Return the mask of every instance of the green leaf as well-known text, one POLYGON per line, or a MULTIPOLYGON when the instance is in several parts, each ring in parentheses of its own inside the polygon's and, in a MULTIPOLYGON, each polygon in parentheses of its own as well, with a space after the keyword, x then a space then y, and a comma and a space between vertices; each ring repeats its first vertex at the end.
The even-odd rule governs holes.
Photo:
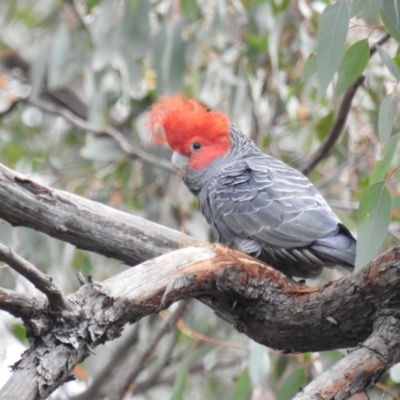
POLYGON ((87 1, 86 10, 87 14, 89 14, 92 10, 95 7, 102 1, 100 0, 89 0, 87 1))
POLYGON ((399 69, 400 69, 400 56, 398 53, 393 59, 393 60, 396 64, 399 69))
POLYGON ((154 53, 155 66, 157 79, 157 92, 171 94, 178 92, 181 88, 183 83, 183 75, 185 67, 186 44, 182 38, 182 22, 173 20, 172 22, 165 23, 158 33, 155 38, 154 53))
POLYGON ((389 55, 381 46, 377 45, 376 46, 377 50, 383 62, 395 79, 398 81, 400 80, 400 70, 397 66, 396 64, 389 55))
POLYGON ((249 366, 248 368, 251 381, 253 387, 259 386, 265 379, 270 370, 271 366, 271 361, 269 356, 264 346, 253 341, 250 341, 250 353, 249 366))
POLYGON ((183 394, 186 386, 188 375, 187 370, 189 359, 190 358, 185 358, 181 363, 178 371, 176 376, 173 391, 173 393, 171 397, 171 400, 183 400, 183 394))
POLYGON ((25 328, 24 327, 22 324, 15 324, 11 325, 11 331, 16 338, 20 341, 25 344, 28 342, 25 328))
POLYGON ((251 382, 249 376, 248 370, 246 368, 241 374, 238 379, 236 383, 234 388, 233 393, 231 400, 240 400, 247 399, 251 389, 251 382))
POLYGON ((305 368, 301 367, 296 369, 283 381, 278 395, 277 400, 291 400, 300 389, 305 386, 307 382, 307 378, 305 372, 305 368))
POLYGON ((72 264, 75 271, 79 271, 85 276, 89 276, 92 272, 92 264, 90 259, 87 254, 79 250, 77 250, 74 255, 72 264))
POLYGON ((381 3, 383 4, 382 5, 383 11, 385 15, 390 22, 390 23, 397 33, 400 34, 400 2, 397 0, 386 0, 381 3))
POLYGON ((199 16, 200 14, 200 10, 199 8, 196 0, 181 0, 180 3, 181 9, 184 16, 189 17, 195 18, 199 16))
POLYGON ((320 20, 317 35, 317 62, 318 70, 319 94, 322 95, 326 90, 333 77, 340 62, 343 52, 349 24, 350 15, 346 2, 342 0, 335 3, 327 5, 322 14, 320 20))
POLYGON ((168 58, 170 63, 169 76, 167 79, 168 84, 167 87, 167 92, 171 94, 175 93, 181 89, 183 80, 183 76, 185 68, 185 64, 186 44, 182 38, 182 23, 180 22, 175 25, 176 26, 171 26, 170 39, 172 42, 171 51, 168 58))
POLYGON ((368 1, 362 0, 352 0, 350 3, 350 13, 351 17, 354 17, 364 11, 365 8, 369 6, 368 1))
MULTIPOLYGON (((388 17, 382 9, 380 11, 380 15, 383 22, 385 26, 394 39, 399 43, 400 43, 400 33, 394 25, 393 25, 388 17)), ((386 3, 391 3, 389 2, 388 2, 386 3)))
POLYGON ((357 239, 357 245, 355 271, 358 271, 365 267, 378 252, 386 236, 391 218, 391 195, 384 181, 379 181, 368 187, 361 198, 359 209, 359 229, 357 239))
POLYGON ((149 19, 150 9, 150 2, 147 0, 135 0, 127 3, 125 16, 122 21, 122 28, 124 33, 123 37, 124 39, 121 43, 124 47, 121 51, 125 51, 131 47, 133 48, 134 56, 138 58, 143 58, 149 50, 150 31, 151 32, 149 19))
POLYGON ((340 96, 362 73, 368 63, 370 51, 369 49, 368 40, 364 39, 359 41, 354 44, 347 50, 339 67, 338 72, 338 79, 335 91, 335 96, 340 96))
POLYGON ((48 86, 53 89, 62 85, 64 76, 63 75, 63 68, 68 58, 70 46, 70 35, 67 27, 65 23, 59 25, 56 31, 52 42, 49 65, 48 78, 48 86))
POLYGON ((44 45, 36 52, 36 57, 32 64, 32 67, 29 74, 31 78, 32 86, 32 92, 31 96, 34 98, 38 97, 42 88, 43 83, 45 78, 47 58, 46 56, 48 53, 48 46, 44 45))
POLYGON ((382 150, 380 158, 375 164, 370 178, 370 184, 380 181, 384 180, 386 175, 389 170, 391 163, 397 148, 398 143, 400 136, 399 134, 392 136, 382 150))
POLYGON ((317 120, 315 124, 316 133, 319 140, 321 141, 326 137, 332 126, 334 121, 334 116, 333 112, 331 112, 317 120))
POLYGON ((388 94, 385 98, 381 103, 379 111, 378 128, 379 137, 382 145, 385 145, 389 138, 392 132, 399 101, 399 98, 393 94, 388 94))
POLYGON ((316 56, 313 54, 311 54, 307 59, 305 64, 304 66, 302 80, 305 81, 306 81, 317 72, 317 63, 316 56))

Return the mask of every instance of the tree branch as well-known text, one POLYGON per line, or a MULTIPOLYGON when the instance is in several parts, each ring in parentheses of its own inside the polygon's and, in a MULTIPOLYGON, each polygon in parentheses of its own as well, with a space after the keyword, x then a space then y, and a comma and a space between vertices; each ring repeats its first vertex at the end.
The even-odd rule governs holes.
MULTIPOLYGON (((50 89, 47 86, 45 81, 41 92, 47 97, 50 98, 55 102, 63 107, 68 109, 83 119, 87 119, 87 107, 75 93, 72 89, 68 88, 50 89)), ((18 75, 28 79, 31 69, 31 65, 14 50, 13 49, 9 49, 2 54, 2 63, 10 70, 18 69, 20 72, 18 75)))
POLYGON ((154 352, 161 339, 174 327, 181 316, 183 315, 187 308, 188 300, 183 300, 178 306, 178 307, 169 317, 164 323, 162 327, 150 341, 139 357, 132 369, 129 370, 119 378, 115 386, 110 389, 105 397, 115 400, 120 400, 125 398, 126 394, 130 391, 138 376, 145 368, 148 363, 151 356, 154 352))
POLYGON ((112 126, 102 127, 79 117, 68 109, 63 109, 38 99, 31 98, 26 100, 26 102, 46 112, 60 116, 75 126, 97 136, 106 136, 112 139, 126 155, 133 158, 137 158, 149 164, 163 169, 167 171, 173 171, 171 164, 167 161, 147 153, 142 149, 129 142, 123 134, 112 126))
MULTIPOLYGON (((400 352, 390 352, 394 336, 393 329, 381 328, 388 312, 400 308, 400 276, 398 272, 400 265, 400 245, 375 260, 365 269, 356 274, 317 288, 311 288, 294 284, 276 270, 248 256, 218 245, 208 245, 181 249, 141 264, 103 282, 85 285, 68 298, 77 307, 73 310, 63 310, 57 313, 44 310, 32 319, 30 323, 43 329, 34 333, 27 326, 32 346, 15 367, 15 372, 0 393, 0 399, 16 391, 16 398, 33 399, 44 399, 59 385, 70 378, 74 365, 83 361, 96 346, 118 336, 126 323, 133 323, 143 317, 160 311, 179 299, 194 297, 208 305, 221 317, 228 321, 237 329, 261 344, 288 352, 317 351, 355 346, 366 340, 363 347, 373 348, 371 343, 378 334, 382 344, 387 343, 386 353, 379 347, 375 350, 383 355, 382 366, 389 366, 400 360, 400 352), (392 354, 391 358, 385 359, 385 354, 392 354)), ((361 385, 368 386, 372 381, 363 378, 361 383, 354 384, 363 370, 367 375, 370 371, 366 357, 376 364, 376 352, 368 350, 363 359, 365 362, 357 367, 358 374, 344 376, 340 391, 353 394, 361 385)), ((349 363, 355 365, 350 356, 349 363)), ((394 320, 387 321, 396 325, 394 320)))
MULTIPOLYGON (((365 80, 365 76, 361 75, 347 90, 343 97, 335 122, 319 149, 314 153, 301 169, 304 174, 308 175, 322 159, 326 157, 339 138, 342 132, 350 110, 352 101, 358 88, 365 80)), ((370 58, 376 51, 376 44, 380 45, 386 42, 391 37, 390 34, 386 34, 374 45, 370 48, 370 58)))
POLYGON ((125 359, 130 348, 137 343, 138 339, 138 325, 136 325, 135 328, 124 342, 116 351, 109 360, 107 364, 94 379, 91 383, 89 387, 82 393, 72 399, 75 400, 90 400, 98 397, 98 393, 102 390, 103 386, 106 382, 107 378, 111 376, 115 370, 119 370, 124 359, 125 359))
POLYGON ((5 262, 12 268, 27 279, 39 290, 46 295, 49 301, 49 306, 52 311, 59 311, 69 307, 69 302, 61 289, 53 281, 51 277, 47 276, 27 261, 15 253, 9 248, 1 244, 0 245, 0 260, 5 262))
POLYGON ((162 226, 69 193, 49 188, 32 181, 0 164, 0 196, 1 202, 0 217, 14 226, 26 226, 42 232, 56 238, 72 244, 79 248, 90 251, 119 260, 129 265, 134 265, 190 243, 196 243, 196 239, 162 226))
POLYGON ((314 153, 306 164, 301 168, 301 172, 302 172, 307 176, 323 158, 328 154, 331 149, 335 144, 339 138, 342 132, 350 110, 352 101, 358 88, 365 80, 365 76, 361 75, 347 90, 340 105, 338 113, 335 122, 330 131, 323 142, 318 150, 314 153))
POLYGON ((32 317, 37 311, 44 307, 44 302, 33 296, 16 292, 8 289, 0 288, 0 310, 3 310, 18 318, 22 318, 23 319, 32 317), (41 303, 41 306, 38 304, 41 303))
POLYGON ((378 318, 375 322, 374 331, 367 340, 339 361, 332 367, 313 381, 293 399, 296 400, 313 400, 328 399, 343 400, 348 399, 351 395, 362 391, 379 380, 383 373, 400 360, 400 348, 399 344, 400 330, 400 322, 398 313, 398 309, 392 311, 394 315, 384 315, 378 318))
MULTIPOLYGON (((60 384, 71 378, 73 367, 84 360, 96 346, 118 336, 126 322, 135 322, 144 316, 157 312, 182 298, 195 297, 210 307, 221 317, 254 340, 267 346, 287 352, 317 351, 356 346, 367 339, 363 346, 371 348, 368 338, 382 337, 382 343, 388 343, 388 355, 391 348, 390 329, 378 329, 380 321, 390 304, 390 310, 400 308, 400 274, 400 245, 375 260, 365 270, 318 288, 310 288, 294 284, 277 271, 248 256, 220 246, 205 245, 178 250, 130 269, 100 284, 92 283, 83 286, 67 299, 73 308, 53 312, 44 305, 39 313, 26 312, 31 318, 25 322, 32 346, 16 366, 13 376, 0 393, 0 397, 13 393, 18 398, 30 399, 45 398, 60 384)), ((192 238, 161 226, 79 197, 40 185, 0 165, 0 197, 2 201, 0 217, 15 225, 28 226, 83 248, 132 264, 195 242, 192 238)), ((372 380, 356 381, 358 375, 347 374, 339 389, 341 393, 352 393, 372 380)), ((382 360, 382 369, 400 360, 397 353, 393 351, 393 358, 382 360)), ((373 379, 379 375, 370 375, 366 361, 357 367, 373 379)), ((367 351, 370 356, 375 352, 367 351)))

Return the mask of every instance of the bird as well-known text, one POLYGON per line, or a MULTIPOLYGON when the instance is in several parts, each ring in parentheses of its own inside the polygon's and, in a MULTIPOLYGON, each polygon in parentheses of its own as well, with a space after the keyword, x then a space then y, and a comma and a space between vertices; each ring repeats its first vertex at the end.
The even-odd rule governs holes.
POLYGON ((309 179, 300 172, 281 161, 261 151, 256 144, 235 126, 224 113, 208 109, 198 101, 179 94, 161 97, 147 111, 149 131, 155 144, 167 143, 172 151, 172 165, 190 191, 197 197, 200 210, 210 225, 218 242, 254 257, 280 271, 290 278, 314 278, 319 276, 325 267, 343 269, 351 272, 354 268, 356 249, 356 240, 348 228, 344 225, 309 179))

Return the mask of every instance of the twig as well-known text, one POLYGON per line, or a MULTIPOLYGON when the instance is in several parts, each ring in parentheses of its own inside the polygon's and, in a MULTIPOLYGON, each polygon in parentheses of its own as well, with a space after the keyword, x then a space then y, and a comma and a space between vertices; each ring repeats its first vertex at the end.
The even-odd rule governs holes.
POLYGON ((375 384, 375 387, 379 389, 385 393, 392 397, 392 399, 396 400, 400 400, 400 398, 392 389, 385 385, 379 382, 375 384))
MULTIPOLYGON (((176 310, 166 321, 153 339, 142 353, 133 369, 118 379, 118 393, 115 392, 115 386, 112 394, 118 398, 122 398, 125 392, 129 390, 131 385, 137 377, 144 369, 151 355, 152 355, 161 339, 173 328, 186 309, 188 300, 181 302, 176 310)), ((137 342, 138 336, 137 330, 135 330, 114 354, 105 368, 100 373, 85 392, 73 398, 73 400, 90 400, 97 397, 105 383, 106 378, 110 376, 117 366, 121 366, 121 361, 125 358, 129 349, 137 342)))
POLYGON ((38 298, 31 295, 19 293, 11 290, 0 288, 0 309, 6 311, 12 315, 18 318, 29 318, 33 316, 37 311, 41 307, 38 307, 38 298))
POLYGON ((26 102, 46 112, 60 116, 75 126, 84 130, 92 133, 97 136, 108 136, 117 144, 124 153, 130 157, 139 159, 149 164, 163 169, 167 171, 173 171, 172 167, 170 163, 166 161, 147 153, 137 146, 132 145, 121 132, 111 126, 103 127, 80 118, 69 110, 60 108, 38 99, 29 98, 26 102))
MULTIPOLYGON (((168 369, 170 370, 163 371, 163 373, 156 382, 150 382, 146 379, 145 381, 141 382, 135 387, 134 394, 137 395, 141 394, 153 387, 160 386, 172 386, 176 379, 177 369, 175 364, 168 369)), ((192 378, 195 373, 204 373, 205 367, 203 360, 195 360, 188 365, 187 369, 188 375, 192 378)), ((212 370, 221 372, 226 369, 231 369, 234 364, 233 363, 232 358, 228 360, 218 360, 213 367, 212 370)), ((244 360, 238 360, 237 363, 238 364, 244 360)), ((208 369, 207 372, 211 372, 208 369)))
POLYGON ((375 46, 379 45, 379 46, 383 44, 391 38, 391 35, 388 33, 387 33, 379 40, 373 45, 371 46, 370 51, 370 57, 377 51, 377 47, 375 46))
POLYGON ((336 120, 331 130, 318 150, 314 154, 310 159, 300 170, 307 176, 315 167, 329 152, 339 138, 343 130, 349 111, 350 111, 351 103, 358 88, 365 80, 365 76, 361 75, 347 90, 344 96, 341 104, 339 110, 336 120))
MULTIPOLYGON (((80 117, 85 119, 87 115, 87 108, 86 106, 75 93, 75 92, 68 88, 50 89, 46 87, 46 82, 43 82, 42 93, 49 96, 52 100, 61 105, 80 117)), ((8 49, 4 52, 2 52, 1 57, 2 64, 9 70, 18 69, 19 71, 18 78, 24 77, 24 79, 28 80, 28 76, 32 66, 27 62, 13 49, 8 49)))
POLYGON ((147 375, 145 379, 141 380, 140 382, 136 381, 133 395, 137 395, 137 388, 140 386, 145 389, 154 386, 158 385, 160 380, 160 376, 165 369, 165 367, 171 363, 171 356, 176 345, 178 339, 179 337, 177 329, 171 336, 171 341, 166 345, 167 349, 163 352, 162 359, 158 360, 158 365, 147 375))
MULTIPOLYGON (((310 159, 300 170, 307 176, 323 158, 325 158, 331 149, 335 144, 339 138, 343 130, 347 117, 349 113, 352 101, 358 88, 365 80, 365 76, 361 75, 347 90, 344 96, 337 115, 336 120, 330 131, 318 150, 312 155, 310 159)), ((376 44, 380 45, 387 41, 390 37, 390 34, 386 34, 374 45, 370 49, 370 58, 376 51, 376 44)))
POLYGON ((249 346, 243 345, 236 343, 232 343, 221 340, 196 332, 187 326, 182 316, 177 322, 177 326, 184 334, 193 339, 204 342, 213 344, 220 347, 229 348, 240 350, 249 351, 249 346))
POLYGON ((122 361, 127 355, 128 350, 138 341, 139 324, 136 324, 135 328, 130 334, 125 341, 116 351, 112 356, 106 365, 95 378, 88 388, 84 392, 73 398, 73 400, 90 400, 96 398, 99 393, 106 382, 106 379, 110 377, 115 369, 119 367, 122 361))
POLYGON ((27 279, 39 290, 46 295, 49 301, 49 308, 55 311, 65 310, 69 308, 69 302, 68 300, 60 288, 53 282, 51 277, 47 276, 23 258, 19 256, 6 246, 0 244, 0 260, 5 262, 12 268, 27 279))
POLYGON ((189 300, 181 301, 177 308, 165 322, 163 326, 153 338, 150 342, 147 347, 139 358, 135 366, 129 373, 125 378, 125 382, 122 382, 119 388, 119 398, 122 399, 129 391, 131 386, 135 381, 137 377, 143 370, 148 362, 149 358, 155 351, 158 344, 165 335, 175 326, 177 322, 186 310, 189 300))

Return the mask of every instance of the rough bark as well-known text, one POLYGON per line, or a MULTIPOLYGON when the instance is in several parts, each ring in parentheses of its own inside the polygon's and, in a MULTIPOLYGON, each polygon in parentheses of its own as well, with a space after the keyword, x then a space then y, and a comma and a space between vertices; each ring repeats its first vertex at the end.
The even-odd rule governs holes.
POLYGON ((134 265, 190 243, 195 243, 196 239, 173 230, 146 220, 60 190, 49 188, 32 181, 0 164, 0 196, 1 202, 0 217, 14 226, 26 226, 42 232, 61 240, 72 244, 81 249, 92 251, 110 258, 119 260, 129 265, 134 265))
MULTIPOLYGON (((16 296, 10 291, 0 291, 0 307, 23 318, 30 337, 30 348, 14 367, 14 373, 0 393, 1 399, 44 399, 59 385, 71 378, 73 367, 84 360, 96 346, 117 337, 127 322, 133 323, 147 315, 155 313, 182 298, 196 298, 208 305, 220 316, 257 342, 287 352, 315 351, 358 346, 353 352, 299 393, 298 398, 344 399, 367 387, 392 365, 400 360, 400 345, 398 311, 400 304, 400 245, 375 260, 361 272, 317 288, 296 285, 277 271, 245 255, 220 246, 196 245, 171 252, 130 269, 102 283, 89 283, 73 294, 56 311, 48 306, 49 293, 31 306, 24 305, 30 299, 16 296)), ((0 196, 6 205, 0 209, 0 217, 14 224, 21 224, 37 229, 83 248, 107 255, 131 264, 178 247, 191 240, 187 236, 76 196, 41 186, 1 166, 0 171, 0 196)))

